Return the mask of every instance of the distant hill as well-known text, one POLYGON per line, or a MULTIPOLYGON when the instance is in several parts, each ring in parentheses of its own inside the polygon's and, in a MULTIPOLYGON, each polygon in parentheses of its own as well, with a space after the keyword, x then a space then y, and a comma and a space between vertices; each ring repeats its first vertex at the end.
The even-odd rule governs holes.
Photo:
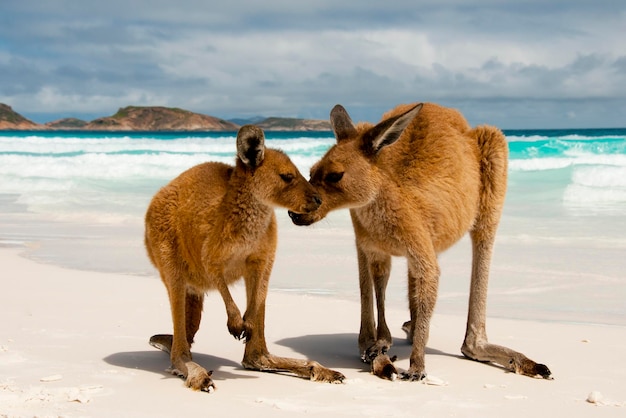
POLYGON ((42 129, 41 125, 35 123, 25 118, 19 114, 14 111, 11 107, 5 104, 0 103, 0 130, 19 130, 42 129))
POLYGON ((129 106, 124 108, 120 108, 117 113, 109 117, 98 118, 85 125, 82 129, 89 130, 158 131, 228 131, 237 130, 238 126, 228 121, 211 116, 200 114, 178 108, 129 106))
POLYGON ((114 115, 95 119, 89 122, 75 118, 66 118, 42 124, 35 123, 25 118, 12 110, 10 106, 0 103, 0 130, 92 130, 115 131, 235 131, 242 125, 252 123, 267 131, 327 131, 331 129, 329 121, 291 118, 272 117, 268 118, 258 117, 247 119, 236 119, 230 121, 177 108, 150 106, 129 106, 119 109, 114 115))
POLYGON ((262 121, 266 119, 266 117, 262 116, 254 116, 256 117, 244 118, 237 118, 229 119, 229 121, 236 124, 237 125, 242 126, 248 124, 257 124, 262 121))
POLYGON ((75 118, 65 118, 61 119, 55 121, 49 122, 44 125, 47 129, 72 130, 79 129, 83 129, 89 122, 79 119, 75 118))
POLYGON ((330 122, 323 120, 304 119, 298 118, 272 117, 267 118, 262 116, 255 116, 257 117, 245 118, 238 118, 230 119, 229 121, 241 126, 248 124, 253 124, 258 126, 267 131, 327 131, 331 130, 330 122))
POLYGON ((288 118, 270 117, 255 124, 264 130, 271 131, 327 131, 331 130, 330 122, 325 120, 316 120, 292 118, 288 118))

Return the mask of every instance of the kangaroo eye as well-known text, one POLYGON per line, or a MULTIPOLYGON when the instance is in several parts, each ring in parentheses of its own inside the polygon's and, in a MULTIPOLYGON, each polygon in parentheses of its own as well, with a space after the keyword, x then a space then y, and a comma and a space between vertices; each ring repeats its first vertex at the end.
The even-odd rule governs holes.
POLYGON ((332 173, 328 173, 325 177, 325 182, 330 183, 335 183, 339 182, 342 178, 344 173, 342 172, 330 172, 332 173))
POLYGON ((280 174, 281 179, 286 183, 290 183, 294 178, 294 175, 289 173, 290 174, 280 174))

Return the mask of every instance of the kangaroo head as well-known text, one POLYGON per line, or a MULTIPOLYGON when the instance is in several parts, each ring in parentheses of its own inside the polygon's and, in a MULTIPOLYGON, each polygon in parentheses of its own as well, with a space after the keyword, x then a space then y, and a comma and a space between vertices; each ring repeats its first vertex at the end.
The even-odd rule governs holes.
POLYGON ((367 124, 354 125, 346 110, 340 105, 336 105, 331 111, 330 120, 337 142, 312 168, 310 182, 320 195, 322 203, 316 210, 308 213, 290 213, 291 220, 298 225, 308 225, 323 219, 330 211, 342 208, 354 208, 366 205, 374 200, 383 186, 383 178, 377 165, 377 157, 383 149, 397 141, 404 130, 421 109, 422 104, 418 104, 403 113, 391 116, 375 125, 367 124))
POLYGON ((280 151, 265 147, 265 139, 263 131, 255 125, 245 125, 238 130, 237 141, 237 165, 243 168, 248 177, 248 182, 251 193, 263 203, 273 207, 283 207, 295 213, 308 213, 318 208, 321 203, 319 195, 309 182, 305 179, 287 155, 280 151))

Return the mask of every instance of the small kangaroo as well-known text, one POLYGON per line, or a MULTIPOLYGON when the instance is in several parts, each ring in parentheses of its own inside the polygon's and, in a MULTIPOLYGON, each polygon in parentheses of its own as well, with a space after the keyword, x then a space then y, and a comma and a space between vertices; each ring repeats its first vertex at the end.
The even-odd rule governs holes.
POLYGON ((429 333, 429 327, 437 296, 440 271, 436 255, 450 247, 469 231, 473 248, 473 258, 466 334, 461 350, 466 357, 477 361, 497 363, 507 369, 524 375, 551 378, 551 372, 544 364, 538 364, 512 349, 489 343, 486 332, 486 307, 488 278, 493 246, 507 187, 508 147, 504 135, 495 127, 483 126, 472 129, 459 112, 432 103, 399 106, 387 113, 378 124, 359 123, 355 126, 344 107, 336 105, 331 112, 330 119, 337 142, 312 168, 310 181, 321 196, 322 204, 314 211, 289 213, 296 225, 308 225, 323 219, 332 209, 349 208, 356 239, 361 300, 361 319, 359 347, 363 361, 371 363, 372 372, 380 377, 394 380, 398 373, 387 353, 393 341, 385 319, 385 292, 391 268, 391 256, 405 256, 408 263, 408 292, 410 320, 402 326, 412 344, 409 369, 400 376, 407 380, 421 380, 426 376, 424 355, 429 333), (376 299, 377 327, 374 317, 374 294, 376 299))
POLYGON ((264 371, 287 372, 316 381, 339 383, 345 379, 341 373, 328 369, 313 361, 293 359, 273 356, 268 351, 264 334, 266 297, 277 244, 277 229, 274 207, 284 207, 295 213, 307 213, 318 208, 321 203, 319 195, 299 172, 288 156, 281 151, 265 148, 263 131, 258 127, 247 125, 240 128, 237 135, 237 157, 235 167, 214 161, 200 164, 184 172, 155 194, 147 211, 145 221, 145 245, 150 259, 159 272, 169 297, 173 322, 173 335, 163 334, 151 336, 150 344, 171 354, 171 373, 186 379, 186 385, 192 389, 212 392, 215 388, 210 372, 193 361, 190 349, 200 325, 204 296, 207 291, 218 289, 226 305, 228 331, 236 338, 246 340, 242 364, 245 368, 264 371), (246 310, 243 318, 227 287, 242 277, 245 281, 247 300, 246 310))

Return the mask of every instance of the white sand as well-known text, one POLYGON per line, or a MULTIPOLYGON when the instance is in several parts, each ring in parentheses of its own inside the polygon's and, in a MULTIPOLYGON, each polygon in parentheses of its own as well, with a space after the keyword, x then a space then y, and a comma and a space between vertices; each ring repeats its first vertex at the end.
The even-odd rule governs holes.
MULTIPOLYGON (((347 375, 345 385, 315 383, 287 375, 254 372, 241 369, 243 346, 227 333, 223 303, 215 293, 206 299, 203 321, 193 349, 195 360, 213 371, 218 390, 211 394, 189 391, 181 380, 164 372, 169 363, 167 355, 150 347, 147 342, 151 334, 170 332, 169 306, 163 285, 155 278, 77 271, 37 263, 19 256, 20 249, 0 248, 0 397, 0 416, 128 417, 221 416, 337 416, 508 417, 626 417, 626 327, 597 326, 490 319, 488 325, 491 342, 506 344, 549 366, 556 378, 552 382, 508 373, 497 367, 462 359, 459 348, 464 334, 465 317, 437 315, 433 319, 426 360, 429 374, 448 384, 443 386, 383 381, 370 374, 358 357, 359 305, 353 302, 271 292, 268 299, 266 334, 270 350, 275 354, 314 359, 347 375)), ((409 314, 403 309, 389 307, 388 320, 396 341, 391 353, 398 355, 397 367, 407 369, 410 349, 399 327, 409 314)), ((236 287, 234 294, 242 307, 243 287, 236 287)))

